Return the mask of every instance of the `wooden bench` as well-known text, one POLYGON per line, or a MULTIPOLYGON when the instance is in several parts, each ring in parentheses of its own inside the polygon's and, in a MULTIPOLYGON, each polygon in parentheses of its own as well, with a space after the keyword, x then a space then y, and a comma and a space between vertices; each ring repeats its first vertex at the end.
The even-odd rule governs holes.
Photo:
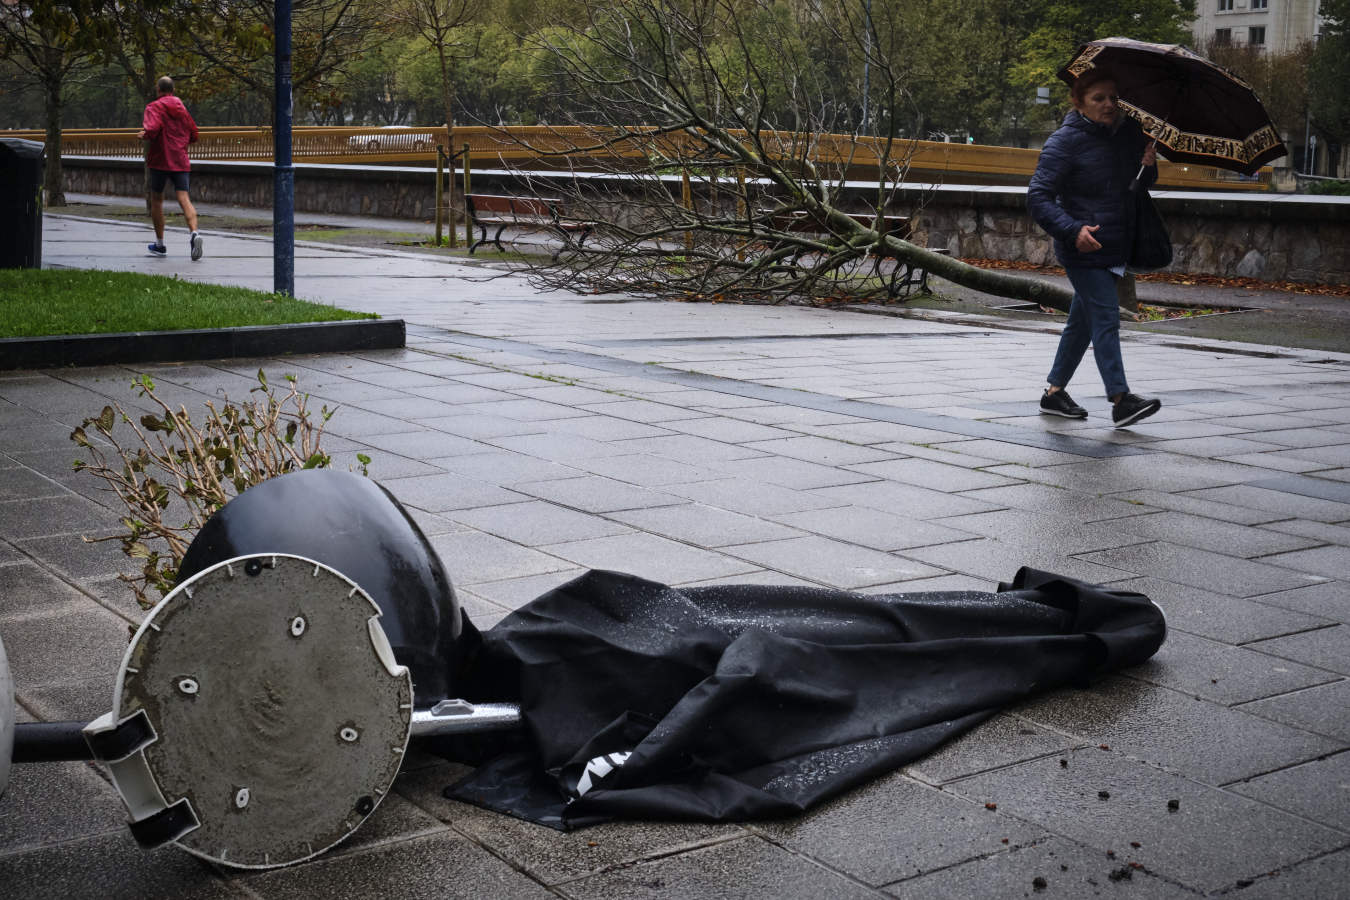
POLYGON ((552 231, 563 238, 563 247, 552 254, 555 261, 562 249, 580 249, 585 240, 594 230, 597 223, 567 218, 563 201, 557 198, 480 194, 466 194, 465 199, 466 211, 471 225, 480 230, 480 237, 470 244, 468 251, 472 255, 481 244, 491 243, 504 253, 501 236, 506 228, 552 231), (496 228, 495 234, 489 239, 488 230, 491 226, 496 228))
MULTIPOLYGON (((868 251, 873 260, 873 271, 877 278, 882 278, 881 265, 888 257, 896 262, 887 279, 892 296, 902 289, 907 293, 917 286, 921 292, 928 293, 927 270, 896 257, 877 246, 868 251)), ((825 238, 833 234, 826 225, 806 212, 776 213, 765 209, 762 213, 770 229, 782 232, 810 234, 825 238)), ((909 217, 885 214, 881 217, 882 235, 908 241, 913 233, 909 217)), ((878 218, 873 213, 844 213, 848 218, 868 229, 876 227, 878 218)), ((803 247, 790 258, 793 265, 810 250, 803 247)), ((946 253, 945 249, 933 252, 946 253)))

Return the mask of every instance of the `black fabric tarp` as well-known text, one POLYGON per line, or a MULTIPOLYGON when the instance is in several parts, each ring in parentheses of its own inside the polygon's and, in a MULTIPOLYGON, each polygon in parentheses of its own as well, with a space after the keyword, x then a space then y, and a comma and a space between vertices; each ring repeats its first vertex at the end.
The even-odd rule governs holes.
MULTIPOLYGON (((593 571, 540 597, 483 634, 466 684, 469 700, 520 702, 525 728, 512 739, 492 738, 473 773, 445 795, 562 830, 617 819, 738 821, 787 816, 920 757, 1011 704, 1049 688, 1083 684, 1107 671, 1145 661, 1166 637, 1162 612, 1145 597, 1024 568, 996 593, 950 592, 873 595, 797 587, 731 586, 677 589, 614 572, 593 571)), ((441 748, 463 758, 464 744, 441 748)))

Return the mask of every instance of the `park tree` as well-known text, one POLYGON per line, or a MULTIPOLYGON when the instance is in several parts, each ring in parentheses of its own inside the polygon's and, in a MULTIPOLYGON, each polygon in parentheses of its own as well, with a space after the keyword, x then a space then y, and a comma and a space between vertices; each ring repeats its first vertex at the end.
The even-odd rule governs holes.
POLYGON ((44 192, 47 206, 65 206, 63 171, 61 163, 63 111, 71 81, 89 70, 95 44, 80 26, 87 9, 81 2, 6 0, 0 3, 0 49, 22 76, 32 81, 41 91, 44 103, 45 151, 44 192))
POLYGON ((397 0, 390 14, 408 29, 425 41, 435 55, 439 77, 443 120, 449 134, 449 146, 454 147, 454 127, 455 83, 453 72, 455 61, 476 55, 478 48, 478 32, 468 27, 478 23, 487 5, 486 0, 397 0))
POLYGON ((1344 145, 1350 142, 1350 0, 1322 0, 1321 9, 1324 20, 1322 31, 1309 65, 1310 103, 1312 121, 1319 131, 1330 139, 1344 145))
POLYGON ((590 179, 577 179, 566 192, 573 209, 597 211, 607 224, 596 236, 533 273, 543 284, 588 292, 615 290, 668 295, 765 301, 890 296, 895 283, 868 273, 875 252, 988 293, 1067 308, 1070 292, 1044 282, 975 267, 918 246, 888 229, 878 214, 894 208, 915 144, 900 132, 913 99, 904 48, 925 21, 907 16, 901 3, 867 16, 864 9, 807 0, 594 0, 576 21, 556 26, 535 49, 550 59, 552 82, 573 100, 572 129, 556 129, 535 145, 544 156, 588 155, 624 175, 622 189, 607 191, 590 179), (834 133, 851 122, 851 112, 837 103, 837 71, 867 72, 870 100, 879 114, 868 136, 834 133), (876 189, 865 209, 845 208, 844 180, 868 172, 876 189), (825 28, 835 54, 825 63, 802 51, 807 26, 825 28))
MULTIPOLYGON (((175 0, 175 13, 194 26, 188 30, 189 48, 199 61, 194 89, 199 96, 248 94, 265 99, 270 110, 274 99, 275 5, 271 0, 175 0)), ((388 11, 375 0, 294 0, 292 14, 292 88, 295 95, 327 91, 343 70, 373 45, 387 39, 388 11)))
POLYGON ((1221 42, 1211 37, 1202 51, 1208 59, 1228 70, 1250 85, 1262 102, 1278 132, 1286 136, 1303 133, 1308 114, 1309 84, 1308 73, 1315 46, 1310 42, 1302 42, 1290 52, 1278 54, 1269 52, 1258 45, 1221 42))

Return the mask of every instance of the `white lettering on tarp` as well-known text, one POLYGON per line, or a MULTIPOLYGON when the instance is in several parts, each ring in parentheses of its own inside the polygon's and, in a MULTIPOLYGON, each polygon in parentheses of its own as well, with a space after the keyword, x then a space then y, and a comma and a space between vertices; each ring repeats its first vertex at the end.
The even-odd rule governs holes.
POLYGON ((596 783, 624 764, 631 755, 631 752, 617 752, 596 757, 588 762, 577 784, 576 793, 579 798, 594 788, 596 783))

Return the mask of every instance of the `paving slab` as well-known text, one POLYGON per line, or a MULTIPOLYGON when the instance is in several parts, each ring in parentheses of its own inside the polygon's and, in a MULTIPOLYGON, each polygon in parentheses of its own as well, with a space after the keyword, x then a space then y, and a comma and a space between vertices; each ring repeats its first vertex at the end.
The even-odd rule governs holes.
POLYGON ((1058 758, 1045 758, 996 772, 977 775, 946 787, 949 792, 974 800, 996 802, 1000 811, 1115 856, 1101 861, 1101 877, 1137 862, 1145 871, 1206 892, 1235 888, 1239 882, 1341 847, 1347 839, 1345 834, 1233 794, 1138 762, 1116 760, 1114 752, 1085 747, 1058 758), (1178 800, 1175 812, 1168 807, 1171 800, 1178 800))

